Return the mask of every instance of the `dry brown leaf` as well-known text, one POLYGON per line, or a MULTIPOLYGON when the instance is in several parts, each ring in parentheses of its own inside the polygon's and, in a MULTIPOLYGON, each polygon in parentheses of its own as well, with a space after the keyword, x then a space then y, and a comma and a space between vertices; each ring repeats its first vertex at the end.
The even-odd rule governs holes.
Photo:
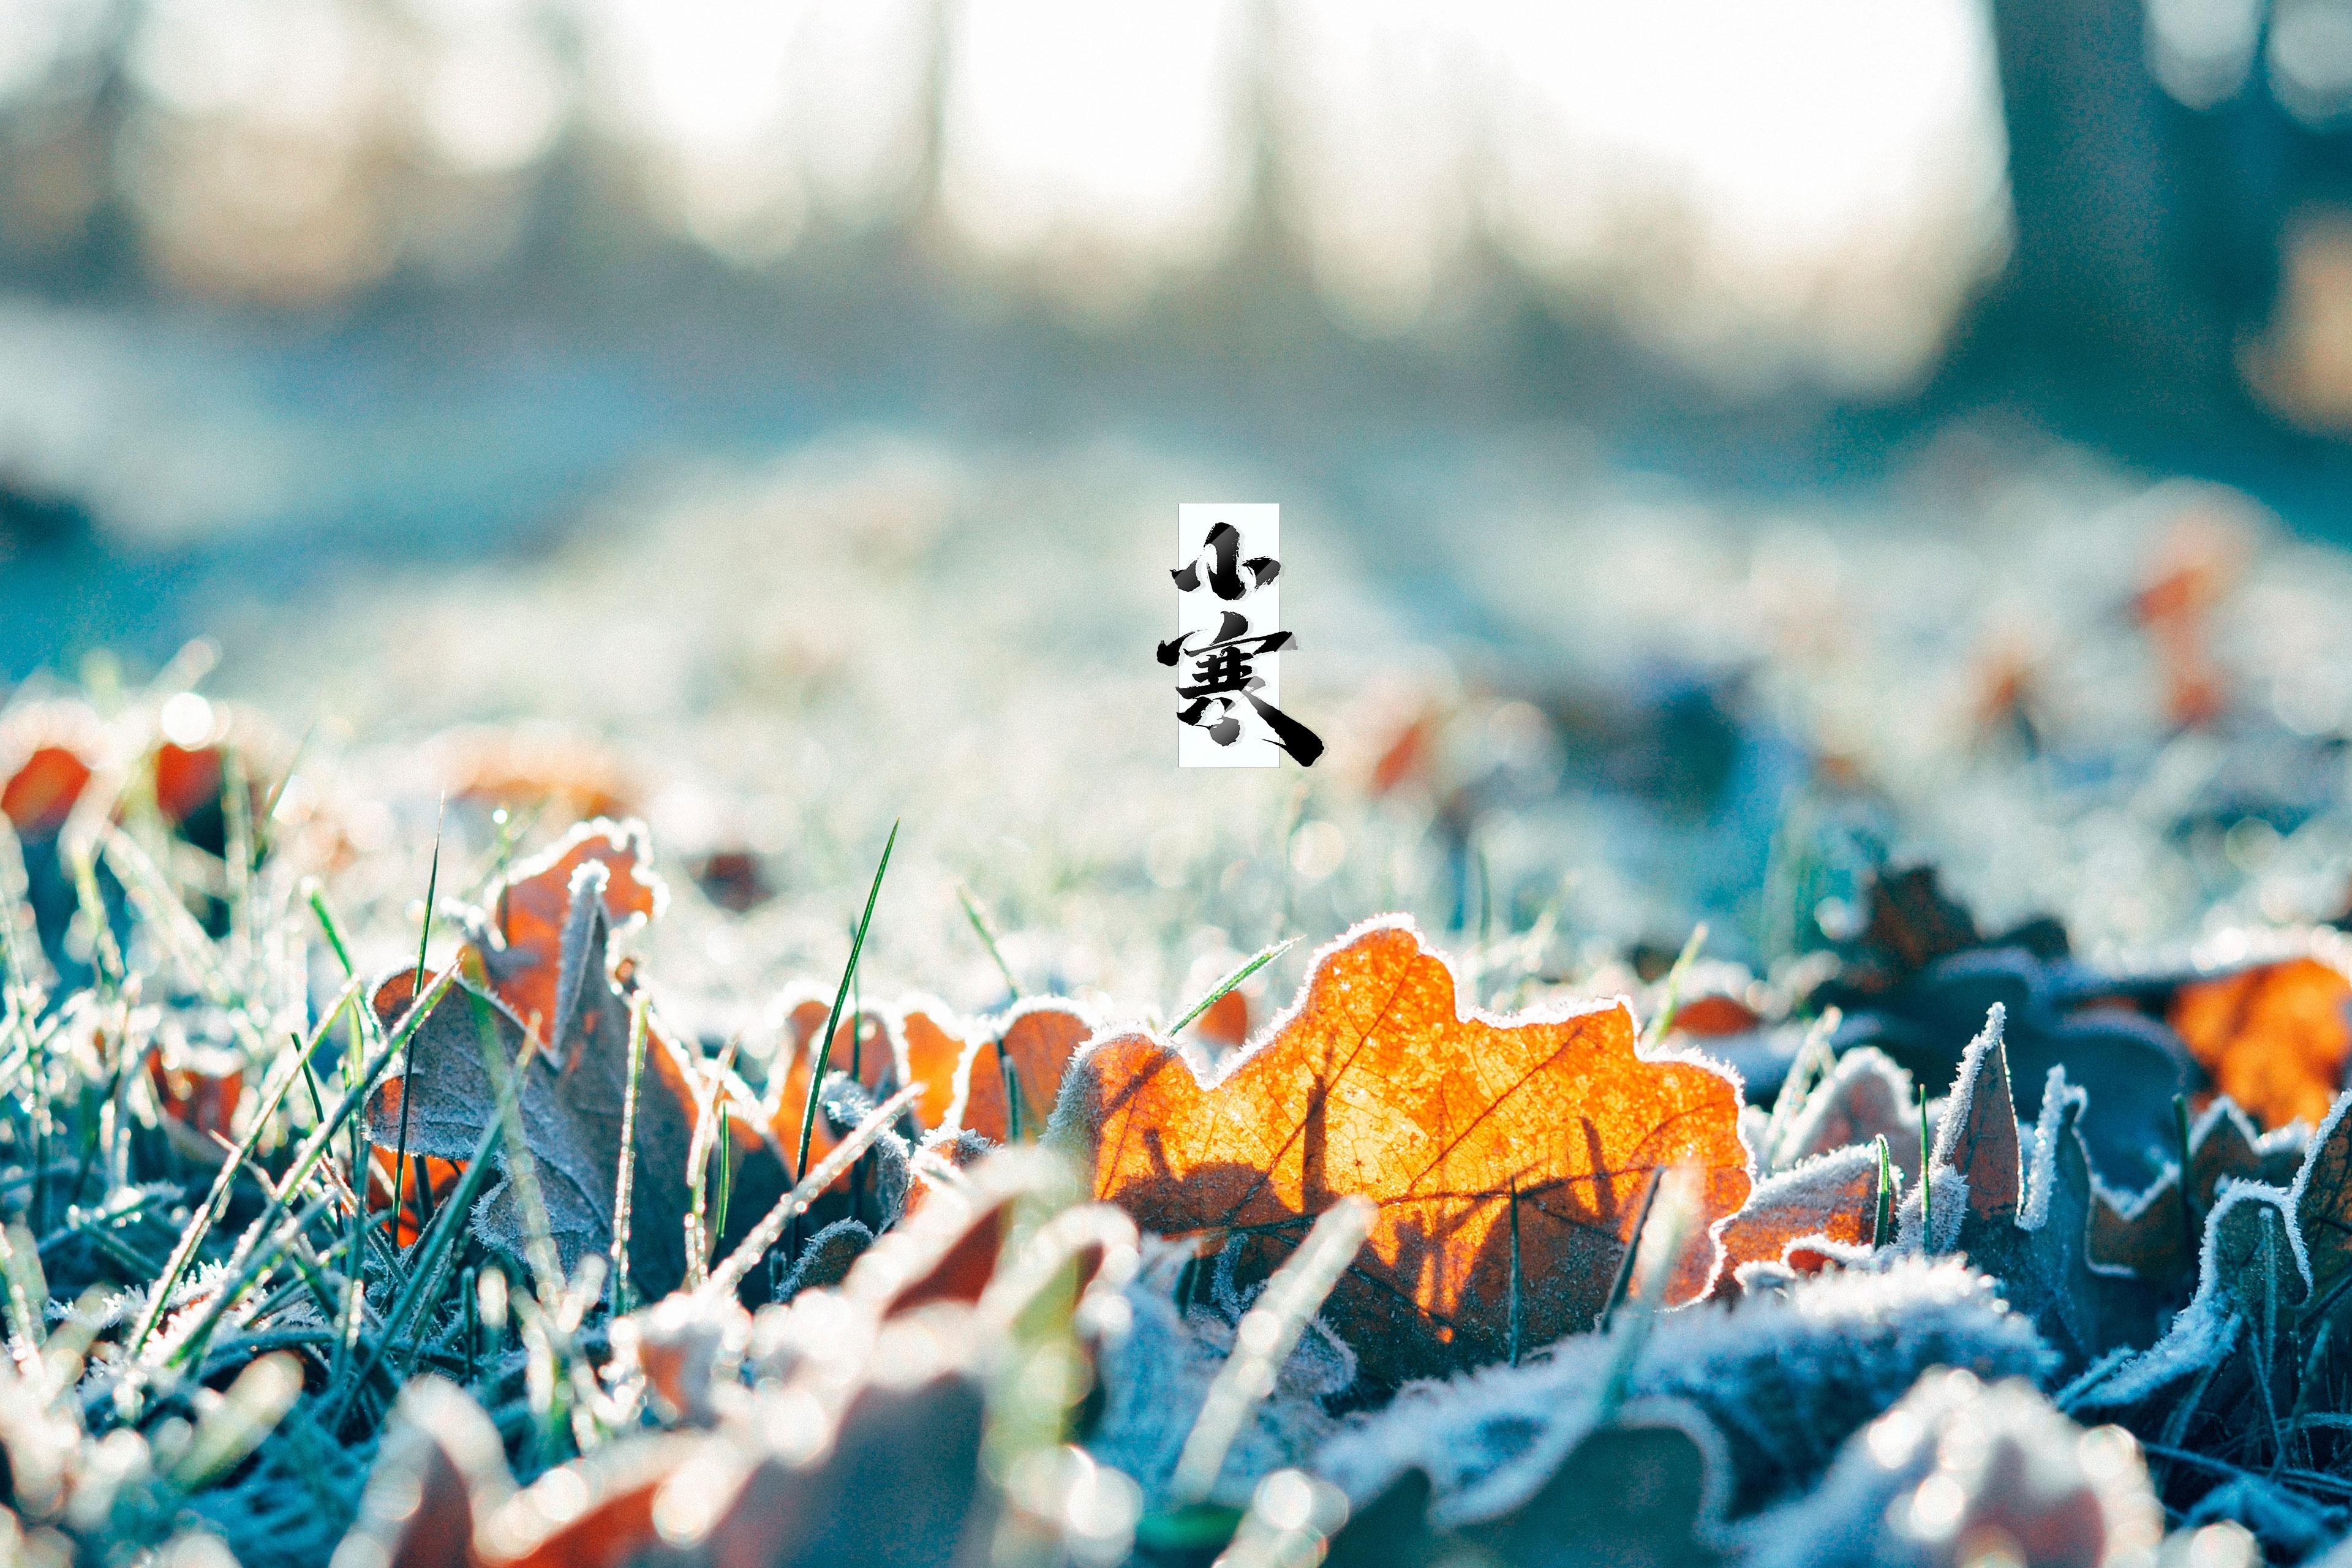
MULTIPOLYGON (((1800 1244, 1827 1242, 1841 1247, 1868 1247, 1875 1244, 1880 1184, 1879 1151, 1874 1144, 1850 1146, 1809 1161, 1758 1183, 1745 1205, 1720 1230, 1726 1272, 1749 1262, 1789 1262, 1800 1244)), ((1816 1246, 1802 1249, 1817 1259, 1822 1254, 1816 1246)))
POLYGON ((2183 985, 2174 993, 2167 1017, 2219 1090, 2272 1130, 2297 1121, 2315 1127, 2325 1118, 2352 1059, 2352 984, 2344 961, 2333 947, 2183 985))
POLYGON ((1243 1247, 1245 1271, 1262 1276, 1314 1218, 1346 1194, 1370 1197, 1380 1211, 1366 1249, 1329 1299, 1325 1315, 1382 1384, 1508 1354, 1516 1294, 1527 1345, 1587 1328, 1606 1300, 1655 1173, 1687 1161, 1698 1166, 1702 1233, 1685 1252, 1669 1299, 1687 1301, 1709 1289, 1721 1256, 1713 1227, 1742 1205, 1751 1186, 1751 1163, 1738 1129, 1739 1089, 1726 1072, 1699 1059, 1640 1058, 1633 1018, 1623 1003, 1498 1019, 1460 1011, 1454 973, 1402 920, 1360 926, 1318 956, 1303 1000, 1263 1038, 1208 1077, 1178 1047, 1147 1034, 1103 1037, 1072 1061, 1054 1133, 1074 1148, 1097 1197, 1121 1205, 1146 1228, 1165 1234, 1226 1232, 1243 1247))
POLYGON ((1861 943, 1871 952, 1886 956, 1897 978, 1915 973, 1935 961, 1978 946, 1983 938, 1969 910, 1942 892, 1935 868, 1924 865, 1877 873, 1871 878, 1865 897, 1867 918, 1861 943))

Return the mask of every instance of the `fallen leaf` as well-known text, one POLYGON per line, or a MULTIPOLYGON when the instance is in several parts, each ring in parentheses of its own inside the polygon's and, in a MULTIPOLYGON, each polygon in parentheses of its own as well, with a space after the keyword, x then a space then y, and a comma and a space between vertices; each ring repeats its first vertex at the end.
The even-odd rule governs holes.
POLYGON ((439 742, 433 763, 454 801, 487 813, 500 809, 554 826, 599 818, 620 818, 636 810, 635 791, 620 762, 600 744, 560 731, 525 725, 520 728, 465 730, 455 732, 439 742))
POLYGON ((234 1120, 243 1089, 242 1058, 233 1050, 198 1050, 184 1047, 169 1048, 160 1043, 150 1047, 144 1059, 149 1083, 166 1116, 198 1133, 229 1140, 234 1136, 234 1120))
POLYGON ((1697 995, 1679 1003, 1673 1014, 1670 1026, 1671 1031, 1703 1040, 1734 1037, 1753 1031, 1766 1024, 1764 1016, 1742 999, 1720 993, 1697 995))
POLYGON ((2095 1368, 2069 1390, 2069 1408, 2132 1410, 2135 1425, 2163 1429, 2172 1440, 2187 1436, 2192 1420, 2235 1429, 2245 1413, 2233 1409, 2263 1387, 2263 1403, 2273 1410, 2292 1407, 2293 1391, 2279 1384, 2298 1375, 2303 1361, 2294 1343, 2298 1309, 2310 1294, 2304 1259, 2298 1257, 2294 1196, 2263 1184, 2241 1182, 2227 1191, 2208 1218, 2201 1245, 2197 1291, 2152 1345, 2095 1368))
POLYGON ((2118 1188, 2140 1188, 2155 1180, 2176 1137, 2173 1098, 2188 1087, 2195 1065, 2175 1034, 2159 1021, 2126 1009, 2082 1007, 2082 975, 2070 964, 2048 963, 2021 947, 1967 952, 1937 961, 1891 994, 1861 999, 1832 1038, 1842 1051, 1874 1045, 1925 1083, 1948 1082, 1960 1071, 1961 1047, 1975 1036, 1992 1006, 2002 1009, 2004 1052, 2011 1066, 2016 1108, 2028 1120, 2040 1116, 2040 1097, 2052 1068, 2063 1065, 2070 1081, 2087 1090, 2091 1101, 2082 1131, 2101 1179, 2118 1188))
POLYGON ((1051 1117, 1069 1061, 1093 1031, 1093 1024, 1066 1001, 1031 998, 992 1018, 961 1022, 928 1009, 910 1009, 901 1019, 908 1074, 927 1086, 919 1108, 928 1128, 953 1132, 970 1131, 1002 1144, 1012 1141, 1006 1065, 1019 1083, 1024 1138, 1035 1138, 1051 1117))
POLYGON ((710 1449, 709 1442, 687 1436, 645 1435, 620 1441, 547 1472, 527 1488, 516 1489, 497 1429, 471 1395, 429 1374, 402 1392, 382 1454, 363 1493, 358 1519, 337 1555, 339 1561, 379 1564, 383 1568, 615 1568, 642 1559, 657 1542, 652 1507, 662 1485, 710 1449))
POLYGON ((1072 1061, 1051 1136, 1076 1153, 1097 1197, 1121 1205, 1147 1228, 1164 1234, 1225 1232, 1245 1249, 1250 1277, 1260 1277, 1314 1217, 1349 1193, 1370 1197, 1380 1211, 1365 1252, 1328 1299, 1324 1315, 1381 1384, 1507 1355, 1516 1293, 1528 1345, 1588 1328, 1606 1300, 1654 1175, 1685 1161, 1700 1168, 1702 1237, 1685 1250, 1669 1296, 1679 1302, 1706 1293, 1720 1265, 1715 1226, 1748 1196, 1751 1163, 1739 1133, 1738 1084, 1703 1060, 1640 1058, 1632 1014, 1622 1004, 1500 1020, 1459 1012, 1454 974, 1406 921, 1362 925, 1319 955, 1303 999, 1266 1037, 1209 1077, 1180 1048, 1148 1034, 1097 1038, 1072 1061))
POLYGON ((2110 1344, 2113 1279, 2094 1268, 2087 1251, 2093 1190, 2088 1158, 2078 1130, 2087 1097, 2053 1067, 2042 1094, 2030 1172, 2023 1160, 2011 1089, 2002 1012, 1996 1006, 1964 1056, 1920 1190, 1903 1205, 1905 1236, 1922 1238, 1928 1253, 1958 1252, 2001 1282, 2011 1306, 2030 1318, 2074 1369, 2088 1364, 2110 1344))
POLYGON ((2045 962, 2064 957, 2071 944, 2063 926, 2047 917, 2034 917, 2005 931, 1987 934, 1967 906, 1943 892, 1937 869, 1923 863, 1896 869, 1882 868, 1868 874, 1859 895, 1864 913, 1863 930, 1848 947, 1847 960, 1835 981, 1818 998, 1851 1007, 1867 1004, 1872 997, 1904 985, 1936 964, 1968 953, 2013 948, 2045 962))
POLYGON ((1705 1568, 1726 1560, 1723 1517, 1727 1499, 1723 1440, 1703 1415, 1676 1400, 1647 1400, 1625 1407, 1606 1425, 1587 1432, 1563 1454, 1540 1489, 1460 1517, 1459 1500, 1433 1518, 1427 1473, 1412 1468, 1350 1519, 1329 1542, 1331 1568, 1433 1568, 1447 1563, 1499 1561, 1529 1568, 1705 1568))
POLYGON ((169 741, 157 745, 152 762, 152 780, 156 807, 168 824, 180 828, 205 811, 219 809, 224 797, 226 762, 221 747, 212 742, 187 747, 169 741))
MULTIPOLYGON (((413 1146, 398 1175, 399 1206, 394 1226, 396 1245, 404 1248, 415 1243, 423 1235, 428 1215, 465 1173, 465 1163, 419 1153, 413 1146)), ((394 1184, 390 1168, 397 1152, 377 1147, 369 1161, 367 1199, 371 1210, 380 1211, 393 1204, 394 1184)))
POLYGON ((1808 1243, 1828 1243, 1845 1249, 1875 1246, 1880 1197, 1880 1151, 1874 1143, 1846 1147, 1812 1159, 1758 1182, 1743 1207, 1720 1228, 1727 1273, 1748 1262, 1789 1262, 1791 1250, 1808 1243))
POLYGON ((5 815, 20 837, 53 837, 62 826, 93 774, 93 768, 81 753, 64 744, 39 744, 14 763, 0 787, 0 815, 5 815))
POLYGON ((1866 922, 1860 941, 1864 949, 1887 960, 1897 975, 1915 973, 1933 962, 1978 946, 1983 939, 1968 908, 1943 894, 1934 867, 1923 865, 1873 875, 1864 895, 1866 922))
POLYGON ((614 1353, 608 1378, 642 1375, 659 1412, 672 1420, 707 1426, 718 1421, 737 1387, 731 1385, 734 1362, 740 1357, 749 1337, 751 1318, 736 1300, 706 1292, 680 1291, 610 1322, 610 1341, 614 1353))
POLYGON ((2289 1205, 2303 1265, 2312 1292, 2314 1315, 2338 1305, 2352 1286, 2352 1093, 2338 1097, 2315 1134, 2289 1194, 2289 1205))
POLYGON ((1224 992, 1205 1009, 1193 1026, 1197 1037, 1208 1045, 1222 1049, 1234 1049, 1245 1043, 1251 1029, 1250 1009, 1247 998, 1239 987, 1224 992))
POLYGON ((566 927, 574 907, 573 889, 581 868, 593 862, 606 868, 600 899, 610 931, 623 934, 658 916, 667 900, 667 889, 651 871, 651 851, 643 824, 598 820, 578 826, 543 854, 514 866, 486 895, 487 917, 478 911, 467 921, 468 943, 480 957, 494 993, 519 1020, 537 1026, 543 1037, 557 1026, 557 993, 566 927))
POLYGON ((851 1267, 840 1288, 844 1299, 884 1321, 942 1300, 976 1308, 1002 1280, 1009 1247, 1031 1262, 1049 1257, 1071 1267, 1073 1289, 1082 1295, 1092 1288, 1112 1252, 1133 1252, 1134 1226, 1119 1211, 1107 1207, 1067 1207, 1038 1229, 1039 1215, 1067 1196, 1067 1174, 1058 1163, 1033 1150, 998 1151, 977 1162, 956 1190, 940 1194, 876 1241, 851 1267))
MULTIPOLYGON (((660 889, 645 865, 641 827, 587 824, 498 889, 489 913, 472 916, 459 969, 479 968, 485 986, 462 978, 445 994, 413 1037, 403 1072, 386 1079, 368 1106, 371 1138, 383 1149, 398 1149, 404 1126, 410 1151, 452 1162, 468 1160, 498 1101, 481 1054, 486 1035, 510 1064, 520 1059, 527 1035, 541 1042, 522 1069, 520 1112, 563 1268, 612 1245, 628 1075, 633 978, 614 967, 607 953, 614 910, 639 920, 659 906, 660 889)), ((666 1294, 685 1278, 688 1157, 709 1068, 674 1044, 649 1020, 636 1113, 629 1256, 634 1285, 646 1297, 666 1294)), ((749 1089, 730 1075, 711 1088, 711 1102, 737 1108, 727 1122, 732 1184, 728 1237, 747 1230, 785 1190, 784 1173, 749 1089)), ((508 1176, 477 1205, 472 1223, 486 1240, 522 1257, 529 1232, 503 1141, 496 1156, 508 1176)), ((409 1005, 415 973, 403 969, 378 986, 373 1006, 388 1026, 409 1005)))
POLYGON ((738 847, 711 849, 692 860, 691 875, 707 898, 717 906, 737 914, 745 913, 772 899, 775 891, 763 870, 760 856, 751 849, 738 847))
POLYGON ((654 1504, 667 1544, 688 1562, 730 1568, 824 1568, 855 1563, 867 1568, 978 1568, 988 1562, 1000 1500, 980 1459, 987 1399, 977 1368, 982 1355, 982 1326, 968 1308, 937 1305, 881 1328, 862 1349, 845 1342, 842 1354, 808 1358, 780 1389, 765 1393, 771 1409, 754 1417, 766 1440, 714 1447, 709 1464, 678 1469, 654 1504))
POLYGON ((426 1374, 403 1389, 394 1408, 379 1457, 361 1499, 357 1519, 337 1556, 394 1568, 472 1568, 477 1562, 474 1542, 478 1517, 504 1501, 514 1489, 499 1435, 488 1415, 471 1396, 440 1377, 426 1374))
POLYGON ((2344 1084, 2347 1061, 2352 1061, 2352 980, 2337 944, 2331 942, 2313 953, 2180 985, 2167 1010, 2168 1020, 2219 1089, 2271 1130, 2298 1120, 2315 1127, 2344 1084))
MULTIPOLYGON (((777 1058, 783 1065, 780 1076, 772 1065, 772 1079, 760 1105, 762 1121, 788 1159, 796 1158, 814 1068, 815 1044, 831 1012, 831 1000, 804 994, 784 999, 777 1058)), ((844 1016, 836 1022, 832 1048, 826 1062, 828 1083, 837 1075, 856 1084, 877 1101, 906 1081, 905 1051, 897 1033, 881 1015, 870 1010, 844 1016)), ((838 1134, 821 1102, 810 1139, 809 1162, 814 1166, 836 1146, 838 1134)), ((830 1191, 846 1190, 850 1178, 846 1173, 830 1191)))
POLYGON ((873 1232, 859 1220, 842 1219, 824 1227, 808 1240, 773 1300, 788 1303, 804 1290, 835 1289, 843 1282, 850 1269, 876 1240, 873 1232))
POLYGON ((1776 1165, 1786 1168, 1811 1158, 1885 1138, 1895 1166, 1908 1179, 1916 1179, 1919 1164, 1920 1136, 1914 1079, 1884 1053, 1865 1045, 1842 1054, 1826 1078, 1812 1088, 1790 1119, 1771 1155, 1776 1165))
POLYGON ((2166 1521, 2137 1451, 2113 1433, 2087 1433, 2065 1418, 2023 1378, 1990 1384, 1964 1370, 1938 1369, 1927 1373, 1898 1405, 1845 1444, 1822 1489, 1757 1531, 1748 1561, 1757 1568, 1814 1568, 1814 1564, 1867 1563, 1918 1568, 1999 1563, 2034 1564, 2036 1568, 2107 1568, 2125 1563, 2153 1563, 2166 1521))
POLYGON ((475 1535, 478 1568, 622 1568, 642 1562, 660 1542, 653 1510, 663 1488, 680 1473, 694 1473, 707 1458, 709 1443, 684 1435, 646 1435, 610 1444, 544 1474, 508 1498, 481 1520, 475 1535))
POLYGON ((2252 1180, 2284 1187, 2292 1182, 2304 1163, 2305 1139, 2294 1127, 2258 1135, 2243 1113, 2228 1099, 2218 1099, 2201 1113, 2190 1129, 2186 1203, 2179 1167, 2173 1164, 2151 1187, 2135 1194, 2118 1194, 2102 1188, 2095 1195, 2090 1234, 2091 1255, 2095 1263, 2127 1268, 2141 1279, 2158 1284, 2194 1279, 2200 1237, 2224 1180, 2252 1180))

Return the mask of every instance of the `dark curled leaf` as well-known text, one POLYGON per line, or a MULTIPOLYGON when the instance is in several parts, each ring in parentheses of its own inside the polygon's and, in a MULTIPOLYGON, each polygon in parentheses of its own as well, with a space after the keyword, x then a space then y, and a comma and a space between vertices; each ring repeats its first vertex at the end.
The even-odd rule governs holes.
POLYGON ((1967 952, 1932 963, 1895 994, 1869 1003, 1867 1011, 1851 1014, 1835 1038, 1840 1049, 1874 1044, 1926 1084, 1948 1081, 1958 1073, 1964 1047, 1994 1005, 2005 1014, 2005 1045, 2020 1114, 2038 1119, 2042 1088, 2053 1067, 2064 1067, 2069 1081, 2087 1091, 2090 1105, 2081 1130, 2095 1168, 2107 1183, 2132 1189, 2156 1181, 2173 1135, 2173 1099, 2189 1086, 2190 1066, 2186 1050, 2168 1027, 2136 1013, 2116 1009, 2068 1010, 2077 978, 2016 948, 1967 952))
MULTIPOLYGON (((1727 1309, 1664 1313, 1622 1376, 1629 1399, 1674 1398, 1701 1411, 1727 1441, 1731 1512, 1740 1516, 1798 1492, 1818 1479, 1849 1435, 1895 1404, 1930 1366, 1965 1366, 1988 1378, 2047 1376, 2056 1359, 2028 1321, 2007 1308, 1992 1281, 1955 1260, 1903 1258, 1880 1270, 1838 1268, 1793 1280, 1783 1293, 1749 1296, 1727 1309)), ((1613 1336, 1587 1335, 1563 1342, 1519 1367, 1496 1366, 1444 1382, 1411 1384, 1381 1412, 1355 1418, 1316 1456, 1315 1468, 1367 1506, 1409 1468, 1427 1475, 1439 1499, 1531 1490, 1548 1480, 1558 1458, 1589 1425, 1616 1370, 1620 1348, 1613 1336)))
POLYGON ((2120 1194, 2101 1188, 2095 1196, 2090 1248, 2095 1264, 2124 1268, 2178 1303, 2195 1285, 2199 1240, 2225 1181, 2257 1181, 2282 1187, 2290 1184, 2302 1166, 2309 1135, 2298 1126, 2258 1134, 2242 1111, 2227 1099, 2215 1100, 2193 1123, 2189 1138, 2189 1173, 2185 1194, 2178 1167, 2170 1165, 2153 1185, 2138 1194, 2120 1194))
POLYGON ((1904 1200, 1904 1237, 1931 1253, 1958 1252, 1999 1280, 2010 1303, 2031 1318, 2073 1369, 2081 1370, 2110 1347, 2120 1305, 2116 1277, 2091 1265, 2087 1244, 2094 1192, 2088 1159, 2078 1131, 2087 1096, 2067 1083, 2063 1068, 2051 1068, 2027 1165, 2021 1155, 2011 1094, 2001 1009, 1996 1005, 1967 1053, 1939 1130, 1921 1192, 1904 1200))
POLYGON ((805 1289, 838 1287, 860 1257, 873 1243, 875 1234, 856 1219, 842 1219, 826 1226, 809 1239, 774 1299, 788 1302, 805 1289))
POLYGON ((1402 1477, 1334 1537, 1327 1561, 1337 1568, 1369 1568, 1460 1561, 1467 1552, 1528 1568, 1706 1568, 1726 1559, 1724 1445, 1703 1414, 1677 1402, 1658 1399, 1629 1405, 1607 1425, 1583 1433, 1558 1460, 1548 1480, 1529 1495, 1493 1497, 1427 1508, 1427 1478, 1416 1470, 1402 1477))
MULTIPOLYGON (((550 867, 529 868, 495 900, 503 930, 467 952, 494 977, 487 991, 462 980, 444 995, 411 1042, 405 1072, 387 1079, 368 1107, 370 1135, 384 1150, 395 1149, 404 1130, 411 1152, 455 1161, 470 1158, 497 1101, 482 1054, 487 1040, 511 1063, 520 1058, 530 1020, 516 1006, 530 1003, 542 1045, 523 1069, 519 1111, 547 1205, 550 1229, 564 1268, 612 1244, 628 1075, 632 983, 614 972, 608 954, 611 900, 650 908, 656 901, 635 868, 580 849, 612 847, 601 823, 576 832, 550 867), (553 921, 546 877, 574 860, 563 918, 553 921)), ((674 1289, 686 1277, 687 1163, 699 1108, 696 1082, 709 1070, 656 1029, 649 1029, 636 1113, 629 1255, 633 1285, 646 1298, 674 1289)), ((730 1077, 716 1085, 716 1095, 746 1110, 730 1120, 733 1230, 747 1228, 784 1192, 782 1162, 761 1136, 749 1091, 730 1077)), ((522 1257, 528 1230, 512 1183, 503 1180, 476 1205, 474 1229, 489 1244, 522 1257)), ((404 1010, 413 991, 414 973, 404 968, 377 987, 373 1005, 387 1024, 404 1010)))

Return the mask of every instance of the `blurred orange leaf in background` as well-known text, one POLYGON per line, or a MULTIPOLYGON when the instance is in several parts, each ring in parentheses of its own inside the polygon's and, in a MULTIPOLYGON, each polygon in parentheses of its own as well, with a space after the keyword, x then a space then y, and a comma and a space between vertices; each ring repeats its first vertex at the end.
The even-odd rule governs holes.
POLYGON ((2352 982, 2341 968, 2317 956, 2301 956, 2182 985, 2173 996, 2167 1018, 2221 1093, 2252 1113, 2266 1130, 2298 1121, 2315 1126, 2325 1119, 2352 1058, 2352 982))

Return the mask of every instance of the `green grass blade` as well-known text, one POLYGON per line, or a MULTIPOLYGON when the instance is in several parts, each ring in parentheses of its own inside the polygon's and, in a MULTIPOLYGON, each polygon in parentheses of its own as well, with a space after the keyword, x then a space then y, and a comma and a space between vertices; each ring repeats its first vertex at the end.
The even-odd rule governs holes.
POLYGON ((828 1067, 834 1037, 856 971, 901 823, 894 821, 877 868, 836 994, 816 1046, 793 1167, 796 1174, 806 1171, 824 1079, 828 1067))
POLYGON ((1217 1002, 1293 946, 1300 939, 1292 937, 1268 946, 1230 973, 1179 1019, 1167 1032, 1171 1037, 1179 1035, 1217 1002))

